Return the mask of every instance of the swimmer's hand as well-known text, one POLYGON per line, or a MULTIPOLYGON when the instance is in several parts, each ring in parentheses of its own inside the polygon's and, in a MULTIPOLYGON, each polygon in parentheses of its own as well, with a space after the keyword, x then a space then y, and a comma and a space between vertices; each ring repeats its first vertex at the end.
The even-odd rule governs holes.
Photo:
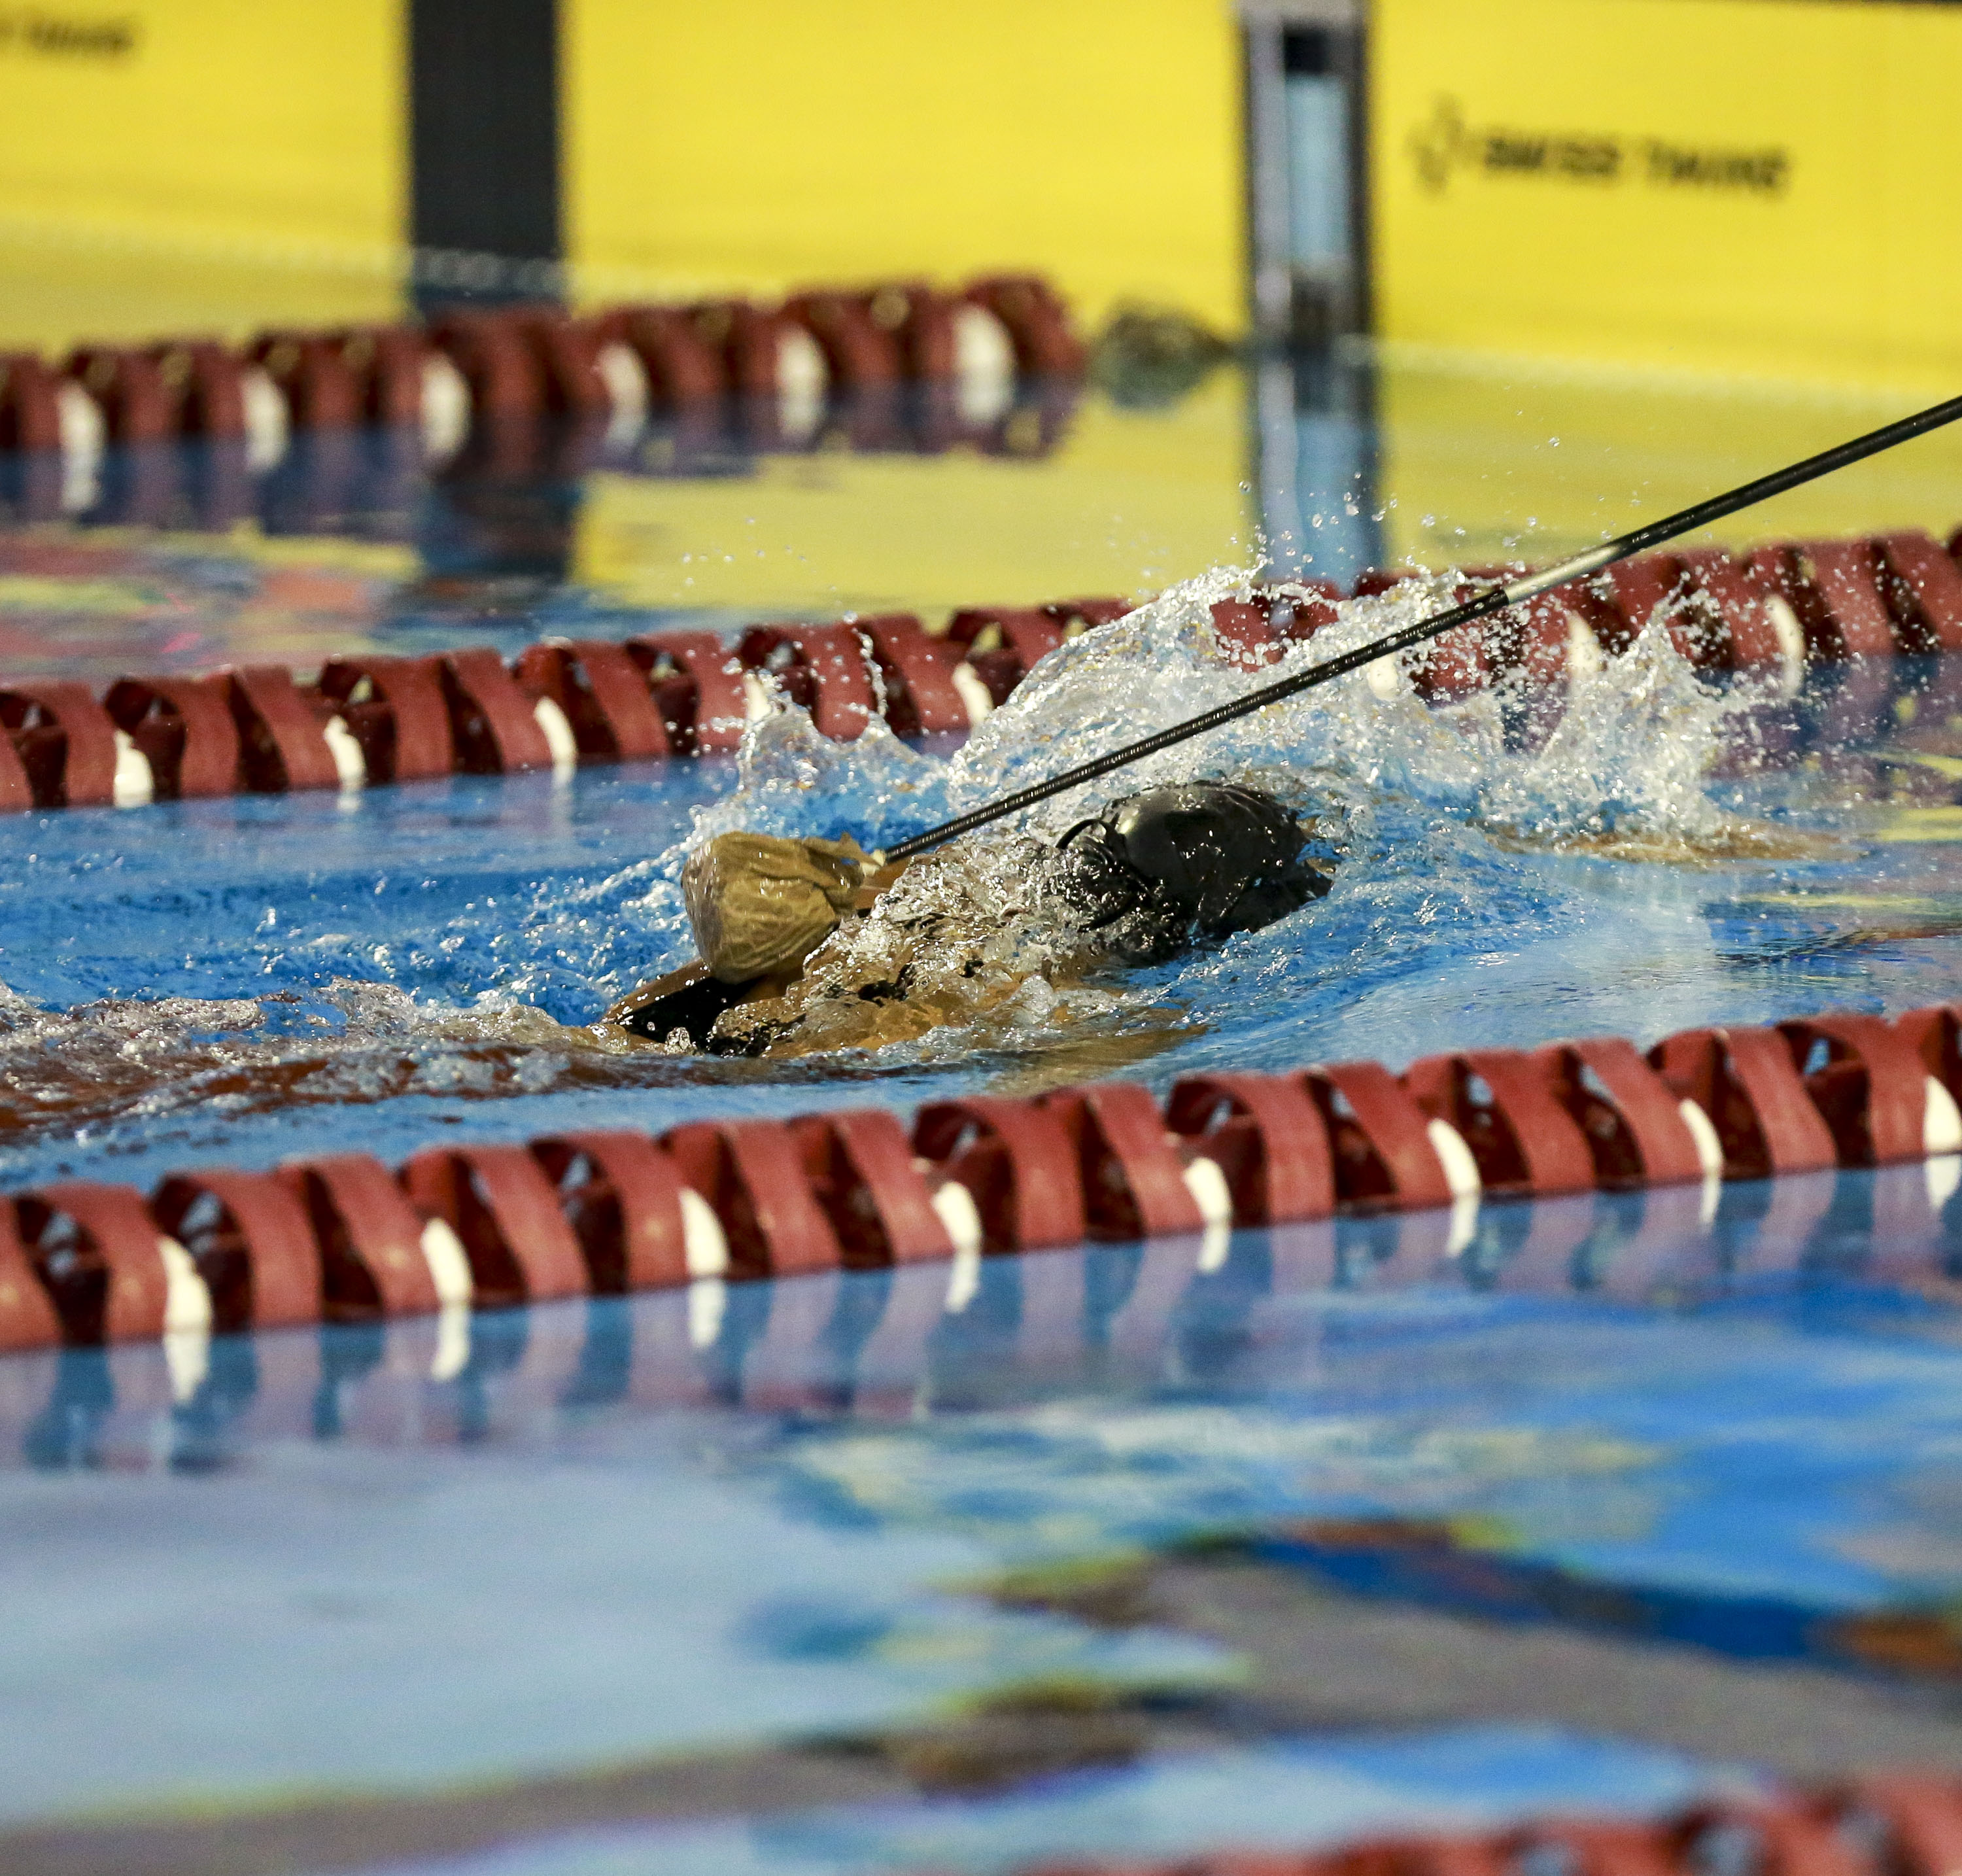
POLYGON ((721 835, 689 858, 681 877, 687 910, 701 960, 719 981, 735 985, 797 967, 838 925, 867 877, 873 862, 853 839, 786 839, 740 832, 721 835))

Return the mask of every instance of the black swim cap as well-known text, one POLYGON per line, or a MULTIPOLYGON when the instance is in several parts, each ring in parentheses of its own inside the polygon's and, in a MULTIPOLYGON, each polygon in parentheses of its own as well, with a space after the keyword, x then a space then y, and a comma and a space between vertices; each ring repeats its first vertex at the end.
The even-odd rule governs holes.
POLYGON ((1072 827, 1058 845, 1066 861, 1062 891, 1089 929, 1100 932, 1116 954, 1132 963, 1161 962, 1200 939, 1214 939, 1273 923, 1329 890, 1329 877, 1302 856, 1306 835, 1284 804, 1260 791, 1238 785, 1203 782, 1162 788, 1120 800, 1098 817, 1072 827))

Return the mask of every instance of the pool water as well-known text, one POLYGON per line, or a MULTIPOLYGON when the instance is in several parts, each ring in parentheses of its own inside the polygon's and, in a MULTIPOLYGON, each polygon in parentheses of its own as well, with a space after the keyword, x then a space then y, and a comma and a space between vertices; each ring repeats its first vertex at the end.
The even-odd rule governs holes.
MULTIPOLYGON (((1260 680, 1219 660, 1200 622, 1222 573, 1063 648, 964 750, 913 752, 879 728, 849 746, 826 743, 796 711, 759 729, 743 757, 501 779, 459 778, 347 795, 251 797, 17 817, 0 827, 5 1176, 14 1181, 81 1172, 142 1179, 193 1159, 261 1165, 300 1150, 369 1149, 395 1159, 458 1125, 502 1139, 626 1117, 653 1129, 709 1114, 794 1112, 852 1098, 908 1105, 953 1090, 1035 1088, 1123 1071, 1162 1086, 1183 1073, 1370 1056, 1395 1066, 1446 1047, 1526 1046, 1571 1034, 1625 1034, 1646 1043, 1679 1027, 1940 1002, 1955 981, 1962 908, 1947 666, 1902 659, 1875 684, 1836 673, 1785 701, 1775 765, 1764 762, 1761 702, 1714 693, 1649 641, 1577 690, 1561 732, 1538 754, 1507 749, 1498 714, 1484 701, 1435 712, 1407 694, 1382 698, 1359 675, 1038 813, 1052 832, 1128 786, 1201 773, 1266 783, 1322 814, 1341 853, 1334 890, 1277 926, 1056 999, 1040 984, 982 1031, 951 1029, 906 1047, 781 1064, 669 1056, 589 1030, 612 999, 692 952, 676 879, 683 843, 726 825, 889 842, 1063 759, 1085 755, 1260 680)), ((1377 630, 1421 602, 1386 597, 1327 635, 1377 630)))
MULTIPOLYGON (((1261 1842, 1596 1802, 1640 1809, 1770 1772, 1803 1771, 1769 1721, 1824 1676, 1867 1757, 1951 1759, 1956 1341, 1951 1272, 1962 1264, 1951 1164, 1756 1186, 1487 1208, 1467 1244, 1433 1219, 1354 1222, 999 1261, 955 1290, 937 1266, 435 1322, 149 1347, 0 1362, 0 1574, 14 1619, 0 1648, 0 1843, 123 1844, 135 1868, 203 1867, 205 1818, 311 1817, 250 1868, 992 1869, 1036 1853, 1193 1846, 1222 1809, 1261 1842), (1583 1630, 1545 1572, 1620 1593, 1611 1638, 1765 1724, 1730 1734, 1583 1702, 1221 1711, 1265 1653, 1169 1615, 1120 1622, 1000 1594, 1005 1572, 1181 1555, 1203 1541, 1367 1605, 1583 1630), (808 1801, 666 1801, 657 1823, 601 1791, 603 1770, 931 1725, 1032 1687, 1087 1689, 1142 1729, 1133 1750, 978 1797, 819 1782, 808 1801), (427 1807, 356 1854, 342 1807, 386 1797, 427 1807), (1475 1595, 1412 1563, 1398 1529, 1478 1562, 1475 1595), (527 1779, 561 1792, 551 1830, 497 1808, 527 1779), (1379 1522, 1362 1561, 1318 1529, 1379 1522), (1859 1625, 1907 1622, 1910 1663, 1859 1625)), ((1165 410, 1073 404, 1029 455, 952 460, 836 452, 669 475, 643 463, 506 481, 503 504, 417 483, 400 526, 175 534, 92 523, 0 538, 0 625, 11 665, 88 675, 544 636, 1110 590, 1161 596, 1057 653, 965 748, 826 743, 786 711, 733 758, 0 820, 0 1178, 153 1181, 181 1166, 485 1139, 1059 1085, 1425 1053, 1946 1001, 1962 973, 1962 673, 1936 659, 1816 673, 1798 695, 1707 685, 1655 634, 1574 688, 1558 729, 1523 742, 1490 698, 1440 711, 1360 675, 1215 736, 1141 774, 1250 778, 1323 817, 1340 859, 1333 892, 1274 928, 898 1049, 784 1063, 669 1056, 589 1029, 610 1000, 688 954, 676 874, 685 844, 728 825, 887 841, 1270 677, 1222 660, 1203 625, 1258 550, 1302 571, 1500 536, 1539 556, 1865 426, 1864 412, 1732 392, 1702 433, 1667 389, 1516 382, 1392 360, 1286 385, 1226 372, 1165 410)), ((1933 439, 1763 526, 1820 533, 1962 521, 1962 448, 1933 439)), ((1411 615, 1410 588, 1353 609, 1315 655, 1411 615)), ((1131 780, 1037 814, 1050 834, 1131 780)))

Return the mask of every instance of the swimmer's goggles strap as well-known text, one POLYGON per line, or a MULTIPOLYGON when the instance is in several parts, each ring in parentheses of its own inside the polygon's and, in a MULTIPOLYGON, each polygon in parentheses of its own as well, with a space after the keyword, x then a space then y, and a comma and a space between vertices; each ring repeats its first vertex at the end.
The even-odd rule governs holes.
POLYGON ((906 859, 1193 738, 1542 593, 1596 573, 1606 567, 1962 417, 1961 396, 1902 419, 1612 539, 1551 567, 1487 588, 1470 600, 1070 769, 1016 791, 886 850, 887 861, 906 859))

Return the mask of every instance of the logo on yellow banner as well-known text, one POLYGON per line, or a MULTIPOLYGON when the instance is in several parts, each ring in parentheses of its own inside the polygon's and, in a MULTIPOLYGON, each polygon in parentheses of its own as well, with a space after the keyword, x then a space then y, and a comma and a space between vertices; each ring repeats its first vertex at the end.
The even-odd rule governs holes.
POLYGON ((36 9, 0 8, 0 52, 16 51, 68 59, 118 59, 133 51, 139 37, 137 21, 129 18, 67 16, 47 14, 36 9))
POLYGON ((1609 133, 1550 131, 1468 124, 1460 100, 1442 94, 1435 100, 1430 117, 1412 132, 1408 143, 1421 184, 1433 193, 1443 193, 1454 174, 1466 171, 1489 177, 1540 177, 1587 185, 1697 187, 1765 196, 1778 194, 1788 185, 1792 165, 1789 152, 1781 147, 1742 149, 1689 145, 1657 137, 1626 137, 1609 133))

